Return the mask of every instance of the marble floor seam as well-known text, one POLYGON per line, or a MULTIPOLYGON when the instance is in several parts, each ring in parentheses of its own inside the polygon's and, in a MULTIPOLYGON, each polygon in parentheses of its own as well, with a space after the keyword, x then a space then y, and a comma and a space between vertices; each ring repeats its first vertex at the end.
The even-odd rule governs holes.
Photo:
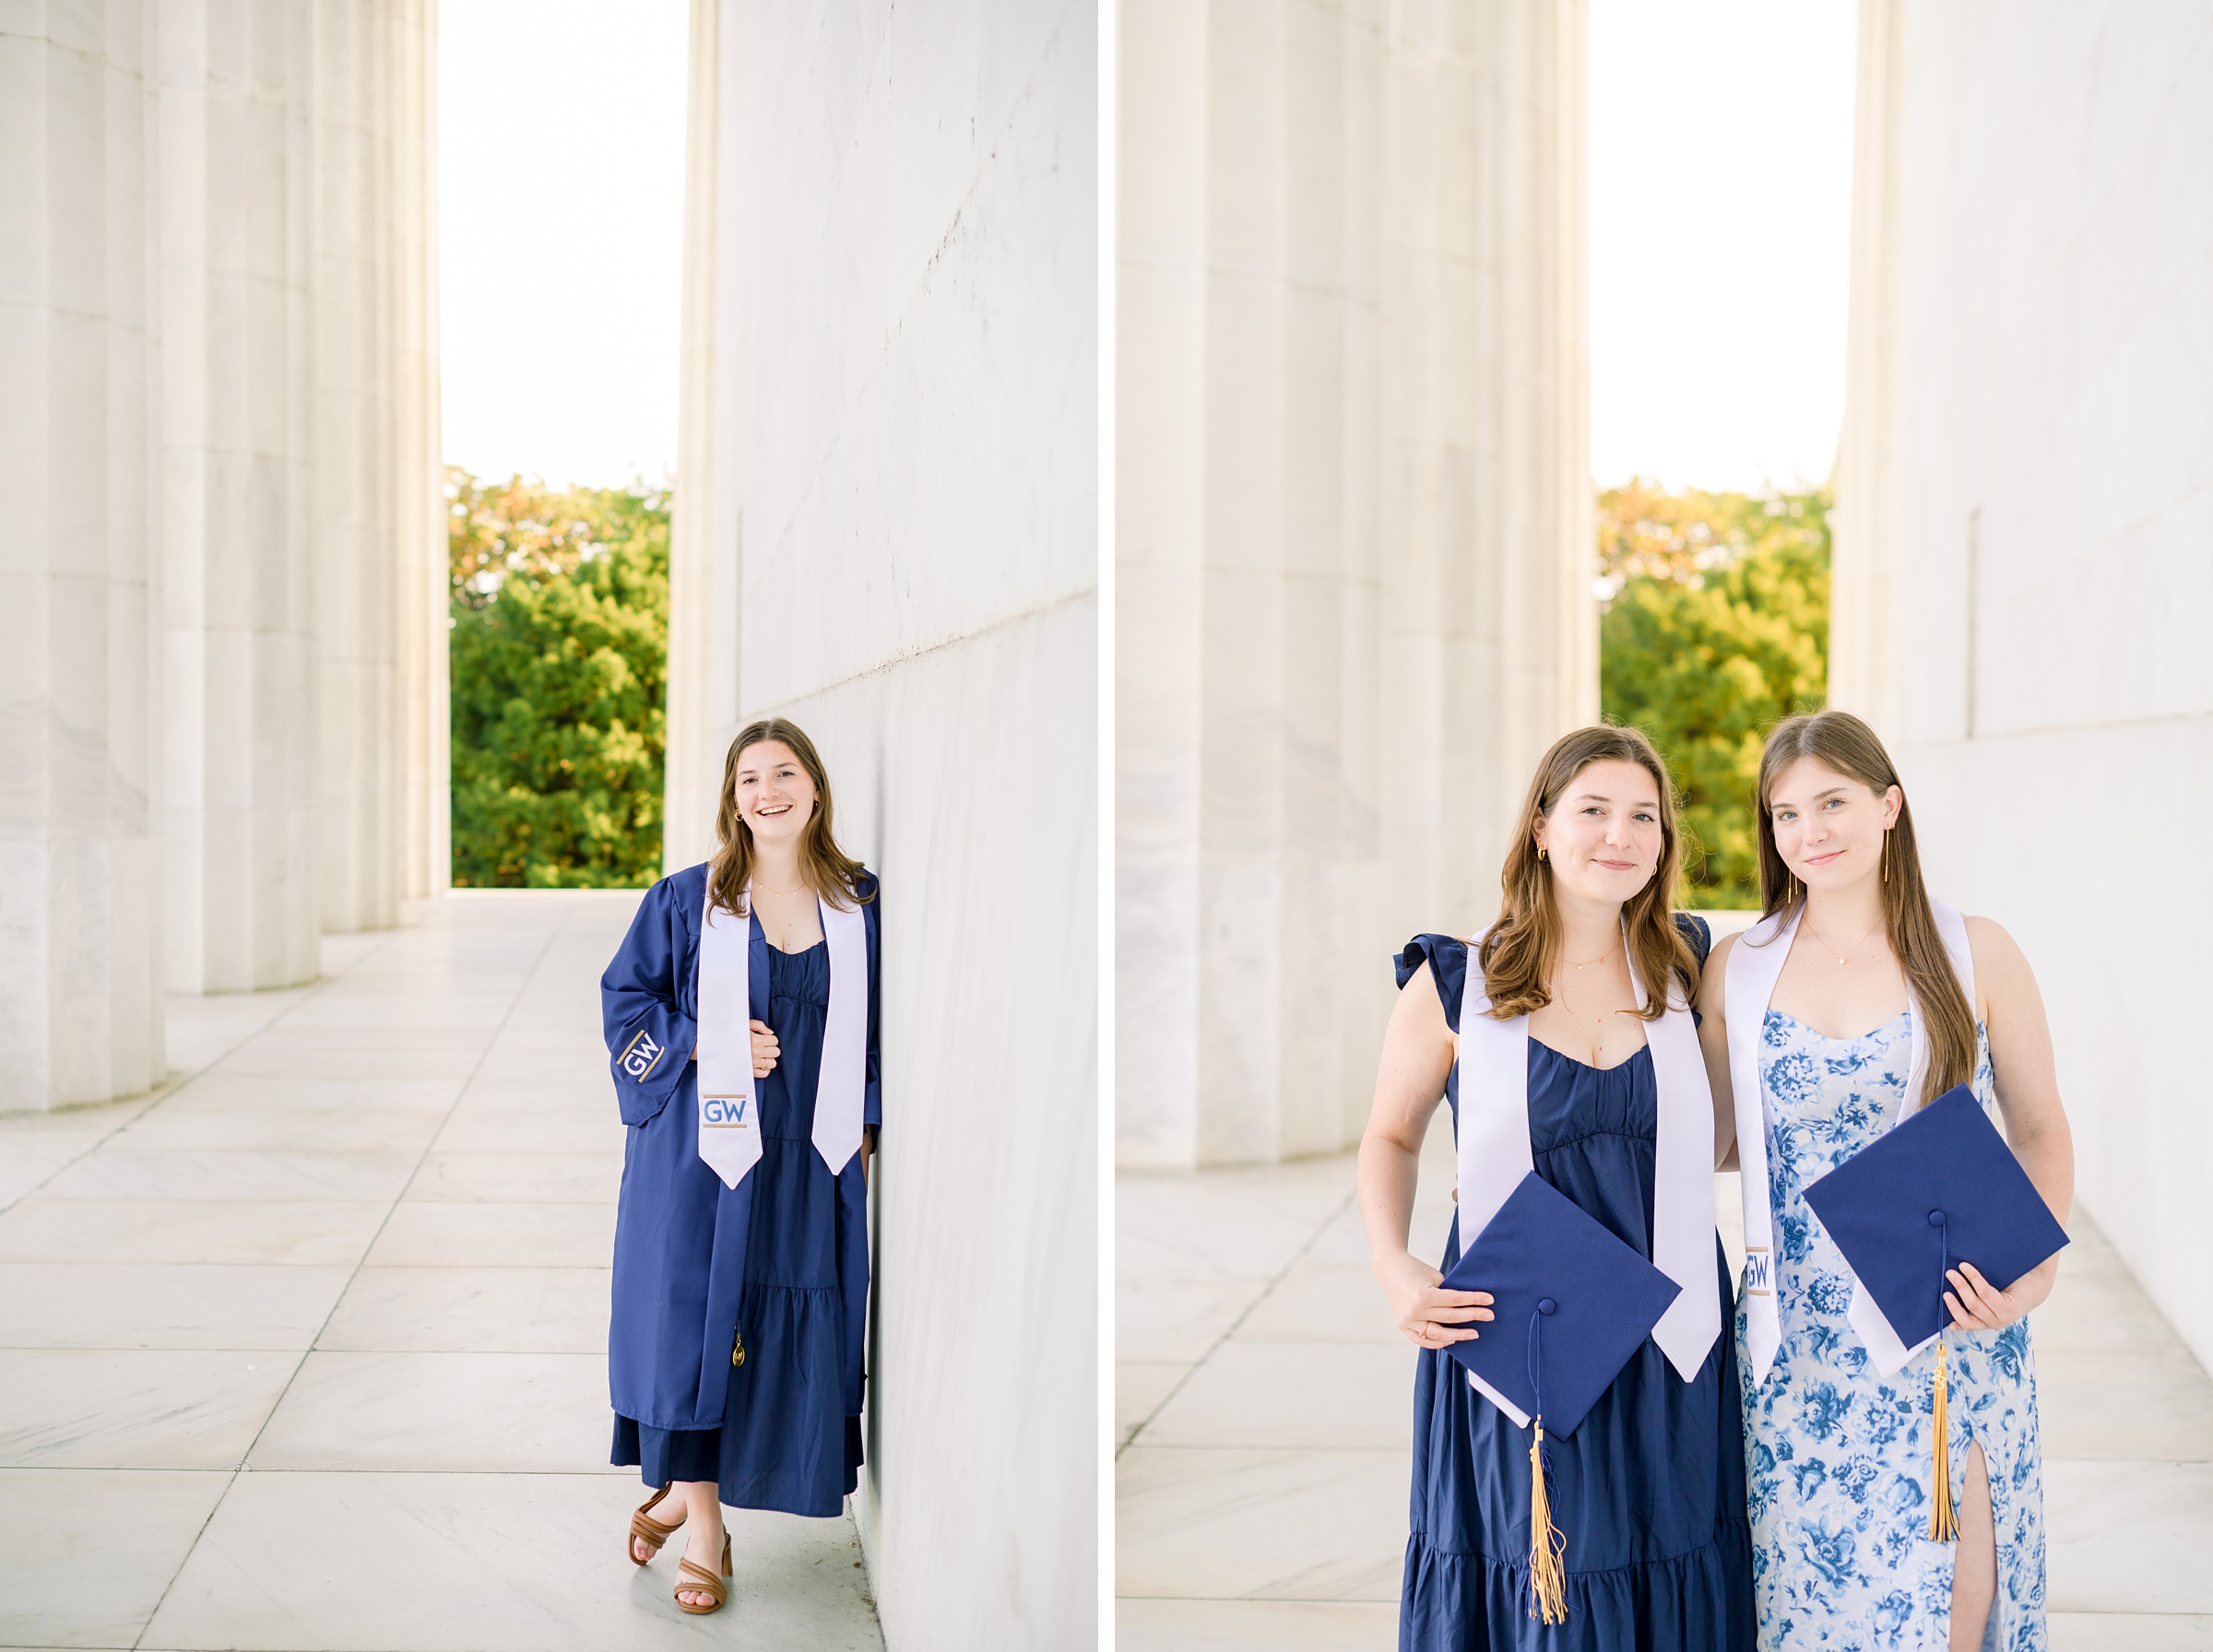
MULTIPOLYGON (((500 1024, 477 1055, 467 1075, 441 1113, 439 1129, 431 1133, 415 1157, 411 1170, 388 1200, 384 1200, 385 1211, 374 1233, 349 1270, 346 1282, 333 1298, 305 1351, 311 1351, 320 1342, 354 1281, 367 1264, 366 1259, 391 1220, 392 1214, 405 1199, 408 1190, 435 1150, 437 1139, 467 1088, 499 1041, 499 1035, 550 948, 552 940, 565 923, 566 913, 550 927, 532 953, 529 963, 520 972, 520 984, 509 998, 500 1024)), ((145 1633, 154 1624, 200 1544, 241 1480, 256 1472, 266 1475, 271 1470, 254 1471, 249 1466, 255 1451, 308 1363, 304 1357, 299 1361, 259 1422, 253 1438, 237 1467, 228 1472, 224 1484, 176 1561, 131 1646, 140 1652, 154 1652, 145 1645, 145 1633)), ((269 1027, 255 1029, 225 1046, 194 1072, 176 1079, 153 1094, 129 1121, 89 1144, 83 1152, 69 1161, 72 1165, 96 1153, 164 1101, 249 1044, 269 1027)), ((317 983, 314 990, 270 1022, 271 1026, 322 994, 389 942, 389 936, 357 954, 337 972, 317 983)), ((55 1469, 56 1473, 103 1472, 99 1469, 55 1469)), ((39 1185, 45 1186, 71 1166, 65 1164, 39 1185)), ((374 1473, 376 1469, 365 1468, 337 1472, 374 1473)), ((20 1197, 30 1198, 35 1187, 20 1197)))
MULTIPOLYGON (((267 1029, 266 1025, 244 1032, 216 1049, 195 1067, 169 1073, 140 1097, 49 1111, 27 1111, 0 1114, 0 1118, 53 1120, 65 1125, 73 1115, 81 1118, 98 1108, 136 1105, 135 1113, 95 1139, 36 1183, 0 1201, 0 1215, 22 1203, 128 1129, 162 1103, 210 1071, 242 1045, 251 1042, 267 1029)), ((389 938, 381 936, 377 943, 339 965, 337 970, 308 984, 301 1000, 275 1018, 278 1020, 332 985, 389 938)))
POLYGON ((1272 1275, 1269 1276, 1231 1321, 1152 1408, 1146 1418, 1131 1428, 1127 1438, 1116 1443, 1115 1457, 1141 1440, 1152 1423, 1195 1375, 1228 1341, 1311 1251, 1328 1227, 1354 1205, 1356 1195, 1349 1190, 1333 1208, 1323 1214, 1315 1223, 1291 1257, 1272 1275))

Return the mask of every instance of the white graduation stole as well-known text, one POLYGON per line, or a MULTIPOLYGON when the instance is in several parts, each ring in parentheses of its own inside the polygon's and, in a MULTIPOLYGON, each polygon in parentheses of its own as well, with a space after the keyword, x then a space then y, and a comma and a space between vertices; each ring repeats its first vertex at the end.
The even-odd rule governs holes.
MULTIPOLYGON (((1695 1379, 1721 1329, 1721 1307, 1714 1283, 1713 1126, 1711 1092, 1690 1010, 1670 982, 1665 1013, 1647 1026, 1657 1092, 1652 1264, 1683 1289, 1650 1334, 1686 1382, 1695 1379)), ((1471 941, 1459 1017, 1458 1140, 1459 1233, 1463 1255, 1533 1165, 1528 1113, 1529 1017, 1492 1020, 1479 954, 1483 935, 1471 941)), ((1528 1426, 1528 1414, 1471 1372, 1468 1381, 1520 1426, 1528 1426)), ((1631 950, 1627 958, 1640 1009, 1650 1002, 1631 950)))
MULTIPOLYGON (((717 909, 710 884, 701 935, 696 983, 699 1034, 697 1145, 700 1157, 733 1189, 762 1156, 759 1128, 759 1084, 753 1074, 750 1026, 751 920, 717 909)), ((841 909, 817 899, 829 955, 831 987, 811 1131, 812 1143, 834 1175, 844 1169, 860 1144, 863 1130, 868 1012, 868 969, 865 917, 859 908, 841 909)), ((753 895, 749 883, 745 902, 751 913, 753 895)))
MULTIPOLYGON (((1754 1387, 1765 1380, 1780 1346, 1780 1317, 1774 1296, 1774 1245, 1764 1089, 1759 1068, 1765 1015, 1799 925, 1803 905, 1791 913, 1769 914, 1743 933, 1731 952, 1724 988, 1730 1068, 1741 1174, 1746 1261, 1744 1293, 1754 1387)), ((1883 1375, 1892 1375, 1935 1337, 1906 1349, 1854 1273, 1848 1317, 1883 1375)), ((1956 908, 1932 897, 1931 903, 1939 937, 1973 1014, 1975 980, 1965 919, 1956 908)), ((1908 982, 1912 1050, 1905 1092, 1891 1128, 1931 1098, 1924 1095, 1930 1054, 1923 1015, 1908 982)))

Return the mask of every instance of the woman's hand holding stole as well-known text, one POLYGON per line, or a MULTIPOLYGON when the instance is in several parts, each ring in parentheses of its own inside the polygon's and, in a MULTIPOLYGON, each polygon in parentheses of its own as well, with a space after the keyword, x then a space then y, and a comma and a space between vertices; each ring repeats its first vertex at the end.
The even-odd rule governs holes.
MULTIPOLYGON (((749 1021, 752 1054, 752 1068, 755 1079, 765 1078, 775 1069, 780 1056, 779 1041, 772 1029, 758 1020, 749 1021)), ((696 1046, 692 1055, 695 1062, 700 1056, 696 1046)))

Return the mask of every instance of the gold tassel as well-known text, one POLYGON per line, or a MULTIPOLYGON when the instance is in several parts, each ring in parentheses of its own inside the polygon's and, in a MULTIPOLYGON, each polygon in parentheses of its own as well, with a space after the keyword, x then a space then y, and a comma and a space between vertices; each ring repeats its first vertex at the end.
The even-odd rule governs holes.
POLYGON ((1949 1481, 1948 1443, 1947 1383, 1945 1344, 1940 1335, 1934 1382, 1933 1431, 1934 1435, 1933 1508, 1929 1540, 1947 1542, 1958 1540, 1958 1526, 1949 1481))
POLYGON ((1542 1454, 1544 1437, 1541 1417, 1534 1420, 1534 1433, 1530 1454, 1533 1469, 1532 1516, 1532 1547, 1530 1558, 1530 1616, 1544 1624, 1564 1623, 1568 1616, 1565 1597, 1564 1536, 1552 1521, 1542 1454))

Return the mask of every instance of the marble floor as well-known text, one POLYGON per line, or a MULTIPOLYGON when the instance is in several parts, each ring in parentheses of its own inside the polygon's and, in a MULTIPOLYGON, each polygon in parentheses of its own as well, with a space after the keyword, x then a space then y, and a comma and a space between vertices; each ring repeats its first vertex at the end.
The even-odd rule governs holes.
MULTIPOLYGON (((1391 1652, 1406 1528, 1413 1349, 1399 1339, 1368 1271, 1349 1155, 1262 1169, 1120 1175, 1118 1200, 1118 1643, 1129 1652, 1391 1652)), ((2213 1386, 2089 1221, 2078 1220, 2053 1297, 2033 1316, 2045 1443, 2053 1652, 2170 1652, 2213 1647, 2213 1386)), ((1448 1132, 1432 1131, 1414 1232, 1421 1254, 1439 1254, 1450 1215, 1448 1132)), ((1724 1208, 1735 1202, 1734 1174, 1720 1179, 1724 1208)))
POLYGON ((634 893, 484 891, 414 907, 399 930, 325 939, 323 980, 297 990, 172 1001, 169 1087, 125 1103, 47 1115, 0 1115, 0 1646, 16 1647, 357 1649, 362 1652, 517 1652, 695 1646, 878 1649, 882 1646, 853 1523, 731 1511, 737 1565, 730 1606, 710 1618, 680 1615, 670 1598, 676 1549, 642 1571, 621 1558, 622 1530, 641 1493, 635 1470, 609 1469, 604 1363, 608 1265, 622 1143, 598 1035, 598 977, 630 919, 634 893))

